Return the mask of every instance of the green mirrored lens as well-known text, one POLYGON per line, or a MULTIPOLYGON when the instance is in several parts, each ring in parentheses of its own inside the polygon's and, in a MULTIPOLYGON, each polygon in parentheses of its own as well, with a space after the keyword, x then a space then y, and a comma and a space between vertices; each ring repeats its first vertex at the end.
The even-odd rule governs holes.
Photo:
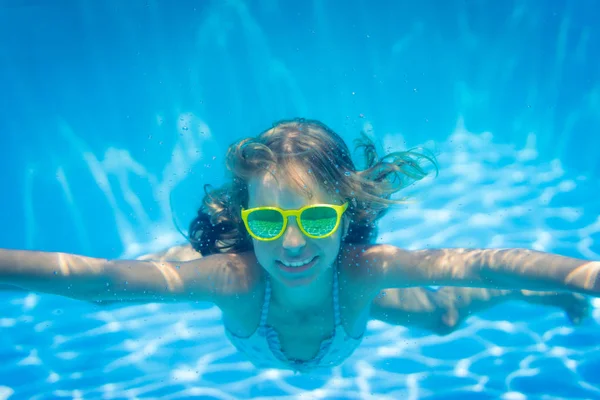
POLYGON ((301 215, 301 224, 305 231, 311 235, 316 236, 323 236, 329 234, 335 228, 337 221, 337 213, 333 208, 327 207, 313 207, 303 211, 301 215))
POLYGON ((257 210, 249 213, 247 220, 249 228, 252 232, 255 235, 262 238, 272 238, 276 236, 280 233, 283 226, 283 217, 280 212, 273 210, 257 210))

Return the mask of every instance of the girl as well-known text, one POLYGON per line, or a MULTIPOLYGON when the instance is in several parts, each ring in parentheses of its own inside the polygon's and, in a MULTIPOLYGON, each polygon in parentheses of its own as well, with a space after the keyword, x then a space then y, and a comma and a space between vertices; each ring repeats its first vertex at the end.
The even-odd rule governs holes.
POLYGON ((300 119, 280 122, 257 137, 242 140, 229 147, 226 164, 232 175, 231 183, 217 190, 207 189, 203 204, 190 228, 190 240, 194 248, 207 257, 184 262, 154 261, 102 260, 67 254, 0 250, 0 282, 36 291, 53 293, 91 301, 209 301, 221 308, 227 334, 235 346, 247 355, 257 366, 285 368, 301 371, 337 365, 344 361, 360 343, 374 303, 385 290, 434 285, 464 286, 498 290, 512 289, 570 291, 600 297, 600 263, 521 249, 491 250, 451 249, 408 251, 389 245, 373 244, 376 222, 395 201, 391 196, 412 182, 426 176, 421 162, 436 162, 425 153, 411 152, 393 153, 379 159, 372 144, 365 139, 358 145, 365 151, 366 169, 357 170, 341 137, 319 122, 300 119))
MULTIPOLYGON (((439 335, 444 335, 452 332, 458 327, 460 323, 475 312, 487 309, 502 302, 513 300, 525 301, 529 303, 562 308, 571 322, 578 325, 588 314, 590 305, 586 297, 572 292, 552 292, 517 290, 504 290, 480 288, 458 287, 443 287, 435 290, 419 287, 398 289, 385 289, 371 302, 370 318, 380 320, 393 325, 411 326, 429 330, 439 335)), ((199 258, 199 254, 192 246, 188 245, 174 246, 164 251, 140 256, 138 260, 166 261, 175 263, 194 260, 199 258)))

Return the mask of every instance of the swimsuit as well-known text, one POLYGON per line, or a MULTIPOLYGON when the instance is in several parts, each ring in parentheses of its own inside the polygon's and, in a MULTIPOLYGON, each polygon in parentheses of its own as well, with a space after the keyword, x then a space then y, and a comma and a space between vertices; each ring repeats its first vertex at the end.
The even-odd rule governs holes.
POLYGON ((226 328, 226 333, 233 345, 240 351, 246 354, 255 366, 262 368, 268 368, 291 369, 298 372, 304 372, 319 368, 330 368, 340 364, 351 355, 361 342, 364 334, 357 338, 350 337, 346 332, 341 322, 339 300, 339 291, 338 274, 334 270, 333 287, 333 298, 335 325, 333 335, 321 343, 319 351, 314 358, 307 361, 290 359, 282 352, 278 334, 274 329, 266 324, 271 294, 270 279, 267 275, 264 299, 262 307, 259 326, 253 334, 248 337, 238 337, 226 328))

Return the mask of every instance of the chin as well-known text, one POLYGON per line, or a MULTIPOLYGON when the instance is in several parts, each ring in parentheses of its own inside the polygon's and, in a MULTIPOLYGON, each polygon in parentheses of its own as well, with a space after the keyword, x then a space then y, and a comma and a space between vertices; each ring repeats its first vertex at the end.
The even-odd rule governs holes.
POLYGON ((320 259, 317 259, 314 265, 309 268, 308 270, 300 272, 290 272, 283 270, 277 261, 274 264, 275 271, 280 281, 289 287, 299 287, 306 286, 310 284, 320 276, 326 270, 321 266, 323 265, 320 259))
POLYGON ((296 279, 294 280, 284 279, 283 282, 287 287, 292 288, 299 288, 307 286, 312 282, 314 281, 314 277, 305 277, 307 278, 296 279))

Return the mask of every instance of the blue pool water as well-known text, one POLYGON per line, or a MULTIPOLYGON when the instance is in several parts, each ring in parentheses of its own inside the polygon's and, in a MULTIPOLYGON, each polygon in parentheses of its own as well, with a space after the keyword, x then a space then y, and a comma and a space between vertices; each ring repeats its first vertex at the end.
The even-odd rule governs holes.
MULTIPOLYGON (((409 248, 440 247, 524 247, 600 261, 600 86, 597 67, 600 44, 596 2, 589 0, 542 3, 530 1, 378 1, 285 2, 276 0, 183 2, 116 1, 20 1, 0 3, 0 166, 5 189, 0 210, 0 247, 79 253, 99 257, 134 257, 182 242, 172 220, 185 228, 199 203, 202 185, 224 181, 223 156, 226 146, 239 137, 254 135, 277 119, 299 116, 323 119, 350 142, 362 129, 387 151, 422 145, 434 150, 440 160, 440 177, 424 180, 407 191, 419 201, 393 211, 381 221, 379 241, 409 248)), ((445 337, 371 321, 363 345, 340 367, 310 375, 256 369, 226 341, 218 309, 205 304, 158 304, 100 307, 54 296, 0 291, 0 399, 61 398, 358 398, 389 399, 506 398, 600 398, 600 302, 594 301, 590 319, 574 328, 559 309, 509 302, 470 317, 460 329, 445 337)))

